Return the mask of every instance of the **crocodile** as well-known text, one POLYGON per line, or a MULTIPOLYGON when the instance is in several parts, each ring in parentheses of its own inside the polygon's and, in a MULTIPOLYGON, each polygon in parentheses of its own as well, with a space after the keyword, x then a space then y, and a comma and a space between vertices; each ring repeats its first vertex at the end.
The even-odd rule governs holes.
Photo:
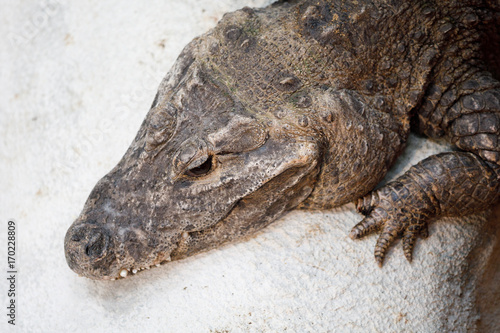
POLYGON ((418 238, 428 237, 428 223, 445 216, 462 216, 486 210, 498 200, 500 188, 500 3, 496 0, 400 0, 293 0, 276 2, 264 8, 245 8, 225 15, 212 30, 190 42, 184 49, 160 85, 151 107, 134 140, 117 166, 99 181, 91 192, 81 213, 67 231, 64 242, 67 264, 78 274, 93 279, 115 280, 150 267, 205 251, 254 233, 292 209, 325 210, 352 202, 364 217, 349 233, 352 240, 379 231, 373 256, 381 267, 388 248, 401 237, 404 256, 411 262, 413 248, 418 238), (390 183, 377 187, 404 148, 411 129, 432 139, 448 140, 456 149, 426 158, 390 183))

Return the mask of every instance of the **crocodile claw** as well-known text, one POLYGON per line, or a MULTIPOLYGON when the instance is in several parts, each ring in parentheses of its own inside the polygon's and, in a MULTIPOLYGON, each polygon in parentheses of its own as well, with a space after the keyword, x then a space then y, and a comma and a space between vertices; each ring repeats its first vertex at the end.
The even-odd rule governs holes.
POLYGON ((382 267, 383 262, 389 248, 396 239, 402 238, 404 255, 410 263, 412 260, 412 253, 418 236, 425 239, 428 235, 427 222, 428 218, 427 214, 419 213, 405 208, 409 200, 415 200, 414 195, 409 195, 401 186, 389 184, 385 187, 370 194, 358 200, 357 205, 357 210, 366 216, 363 220, 353 227, 349 235, 351 239, 358 239, 374 232, 380 232, 380 236, 377 240, 374 253, 375 259, 379 266, 382 267))

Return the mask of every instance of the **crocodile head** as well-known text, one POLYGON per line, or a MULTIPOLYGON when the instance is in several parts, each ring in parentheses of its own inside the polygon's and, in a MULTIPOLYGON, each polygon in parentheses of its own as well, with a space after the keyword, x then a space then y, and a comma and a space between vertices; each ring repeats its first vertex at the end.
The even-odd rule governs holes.
POLYGON ((94 279, 114 279, 163 262, 184 257, 242 236, 262 227, 307 198, 312 191, 314 180, 319 171, 317 144, 306 131, 291 131, 289 126, 243 100, 224 83, 217 71, 198 59, 199 41, 195 40, 182 53, 171 71, 163 81, 153 104, 134 141, 118 165, 97 183, 90 195, 80 215, 68 230, 65 239, 65 251, 68 264, 78 274, 94 279))

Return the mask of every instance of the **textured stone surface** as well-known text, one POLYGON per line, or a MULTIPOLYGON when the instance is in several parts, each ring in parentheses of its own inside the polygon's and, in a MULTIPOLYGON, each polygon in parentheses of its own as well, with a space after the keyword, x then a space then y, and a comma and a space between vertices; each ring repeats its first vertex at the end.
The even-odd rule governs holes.
MULTIPOLYGON (((94 183, 115 165, 133 138, 161 79, 185 44, 195 36, 213 26, 223 13, 244 6, 262 6, 270 1, 185 1, 183 5, 169 1, 146 4, 112 1, 75 4, 27 1, 20 6, 5 5, 0 18, 4 48, 0 52, 2 63, 0 111, 1 220, 17 219, 19 227, 19 324, 24 331, 54 331, 70 328, 101 331, 163 328, 167 331, 193 332, 359 331, 475 331, 479 317, 475 294, 486 263, 490 262, 479 291, 489 302, 479 308, 488 314, 480 324, 490 328, 497 300, 491 297, 498 278, 498 265, 491 253, 498 250, 495 222, 484 229, 485 215, 434 223, 430 227, 430 238, 417 244, 413 263, 409 265, 396 247, 389 252, 389 259, 382 270, 377 267, 371 255, 376 236, 363 242, 351 241, 347 236, 350 228, 361 219, 351 204, 335 210, 320 212, 293 212, 248 240, 141 273, 134 278, 116 282, 97 282, 79 278, 66 267, 62 241, 69 222, 74 220, 94 183)), ((409 147, 391 174, 399 173, 429 155, 448 148, 413 136, 409 147)), ((1 242, 5 242, 5 230, 0 230, 1 242)))

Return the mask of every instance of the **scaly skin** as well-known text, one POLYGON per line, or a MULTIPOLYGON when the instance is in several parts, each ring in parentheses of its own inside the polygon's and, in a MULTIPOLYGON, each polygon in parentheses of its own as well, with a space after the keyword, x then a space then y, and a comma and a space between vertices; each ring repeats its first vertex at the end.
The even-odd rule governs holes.
POLYGON ((485 161, 472 153, 454 152, 431 156, 411 168, 402 176, 396 180, 360 199, 357 203, 357 209, 367 217, 352 229, 350 237, 354 239, 359 238, 373 231, 381 231, 381 235, 378 240, 375 249, 375 257, 380 266, 391 243, 398 237, 402 237, 404 254, 408 261, 412 261, 412 252, 417 236, 428 237, 427 224, 431 218, 446 216, 463 216, 487 209, 497 200, 500 189, 499 177, 500 173, 500 166, 485 161))
POLYGON ((191 42, 184 50, 161 84, 154 102, 137 136, 120 163, 96 185, 79 217, 68 230, 65 240, 66 256, 69 266, 79 274, 95 279, 113 279, 166 261, 183 258, 240 238, 264 227, 290 209, 328 209, 359 199, 358 208, 366 217, 350 234, 355 239, 377 230, 382 231, 375 250, 375 258, 381 265, 388 247, 398 237, 403 237, 404 254, 410 260, 416 237, 426 235, 428 222, 437 217, 474 213, 485 209, 498 198, 498 179, 500 115, 500 64, 498 56, 500 11, 497 1, 388 1, 295 0, 277 3, 259 10, 247 8, 224 16, 215 29, 191 42), (445 136, 464 151, 433 156, 423 161, 394 182, 370 194, 404 148, 412 119, 417 130, 432 137, 445 136))

